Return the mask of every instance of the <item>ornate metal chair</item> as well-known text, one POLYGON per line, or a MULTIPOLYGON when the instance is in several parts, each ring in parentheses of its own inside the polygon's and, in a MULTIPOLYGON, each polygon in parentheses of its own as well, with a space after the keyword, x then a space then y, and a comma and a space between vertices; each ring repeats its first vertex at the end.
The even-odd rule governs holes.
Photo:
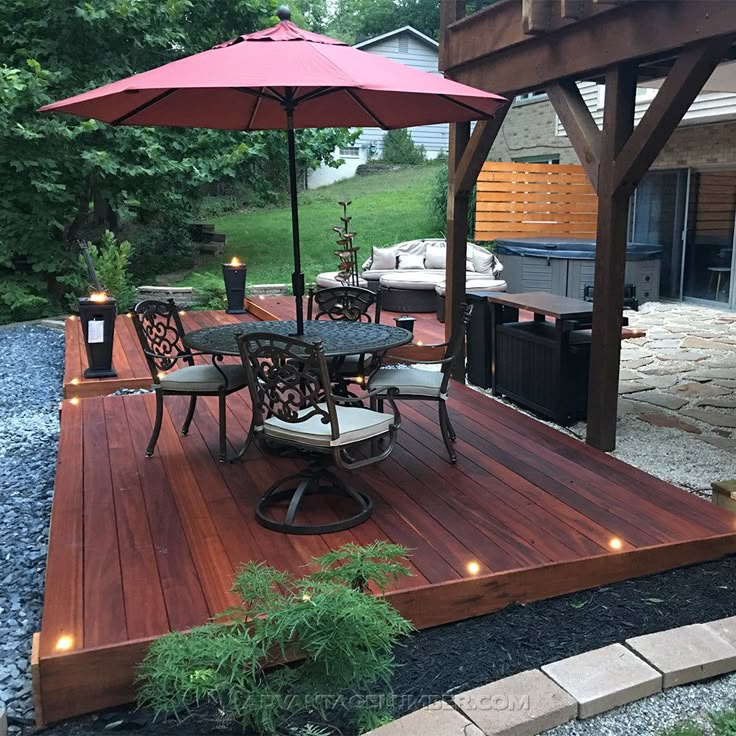
POLYGON ((194 360, 195 354, 184 346, 183 339, 185 332, 178 310, 172 298, 167 301, 149 300, 138 302, 133 311, 134 325, 153 379, 153 387, 156 397, 156 418, 146 454, 149 458, 153 453, 160 433, 163 416, 163 395, 183 395, 191 397, 181 433, 187 436, 199 396, 217 396, 219 400, 219 458, 222 463, 226 460, 226 396, 245 387, 247 382, 245 371, 241 365, 235 364, 229 365, 218 363, 218 356, 213 357, 213 364, 195 365, 194 360), (170 373, 179 361, 185 365, 170 373))
MULTIPOLYGON (((335 321, 380 323, 381 309, 381 294, 361 287, 349 286, 341 286, 316 290, 310 289, 308 293, 307 320, 329 319, 335 321), (369 312, 370 307, 376 305, 372 318, 369 312)), ((337 379, 337 384, 342 393, 348 394, 347 384, 356 382, 349 379, 364 376, 371 365, 370 357, 363 354, 354 354, 340 359, 332 366, 331 375, 337 379)))
POLYGON ((369 397, 349 398, 332 395, 328 365, 321 343, 307 343, 296 338, 266 333, 239 334, 238 342, 252 400, 254 438, 262 445, 283 445, 310 453, 310 463, 299 473, 281 479, 268 488, 256 506, 256 519, 264 526, 273 530, 296 534, 321 534, 350 528, 366 520, 372 512, 372 499, 345 483, 328 469, 331 464, 351 471, 384 460, 392 451, 400 424, 400 416, 391 391, 380 394, 391 404, 394 414, 386 414, 361 407, 360 401, 369 397), (337 496, 350 501, 353 510, 350 515, 328 524, 312 524, 301 518, 300 507, 304 498, 319 495, 337 496), (379 437, 389 442, 381 452, 374 453, 379 437), (287 506, 283 515, 276 509, 280 506, 287 506))
POLYGON ((380 293, 356 286, 341 286, 316 290, 310 288, 308 295, 307 320, 326 318, 337 321, 360 322, 360 321, 380 323, 381 306, 380 293), (369 308, 375 304, 375 309, 373 318, 368 312, 369 308))
POLYGON ((458 460, 453 445, 456 435, 448 414, 446 405, 452 369, 463 344, 472 307, 465 304, 460 306, 460 319, 448 342, 428 347, 445 348, 443 359, 432 361, 407 361, 400 359, 395 360, 408 366, 394 368, 387 366, 379 367, 368 379, 368 388, 371 399, 371 408, 381 409, 381 401, 392 390, 396 391, 395 398, 401 400, 437 401, 439 406, 439 421, 442 437, 452 464, 458 460), (437 371, 430 371, 415 366, 419 365, 436 365, 441 368, 437 371))

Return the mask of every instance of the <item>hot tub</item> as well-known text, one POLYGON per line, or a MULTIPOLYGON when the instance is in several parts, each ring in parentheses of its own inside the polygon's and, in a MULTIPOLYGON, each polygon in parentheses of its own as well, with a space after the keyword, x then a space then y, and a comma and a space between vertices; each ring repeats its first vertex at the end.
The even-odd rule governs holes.
MULTIPOLYGON (((595 241, 589 238, 496 238, 496 252, 504 266, 503 277, 510 293, 542 291, 575 298, 583 298, 585 286, 594 284, 595 259, 595 241)), ((631 242, 627 246, 625 283, 636 286, 636 295, 640 302, 659 299, 660 268, 662 248, 655 245, 631 242)))

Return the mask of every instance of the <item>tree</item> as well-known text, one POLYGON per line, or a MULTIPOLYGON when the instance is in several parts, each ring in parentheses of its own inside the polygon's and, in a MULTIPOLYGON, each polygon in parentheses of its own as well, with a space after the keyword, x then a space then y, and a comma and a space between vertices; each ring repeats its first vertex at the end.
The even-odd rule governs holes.
MULTIPOLYGON (((73 117, 36 113, 41 105, 182 57, 275 22, 276 0, 107 0, 59 2, 55 0, 4 0, 0 7, 0 322, 58 312, 78 287, 76 239, 97 239, 105 229, 117 232, 122 217, 149 224, 161 213, 186 212, 205 185, 229 179, 247 181, 254 187, 269 188, 286 168, 286 144, 282 132, 246 134, 226 131, 115 127, 73 117)), ((312 168, 351 138, 347 131, 300 131, 300 166, 312 168)))

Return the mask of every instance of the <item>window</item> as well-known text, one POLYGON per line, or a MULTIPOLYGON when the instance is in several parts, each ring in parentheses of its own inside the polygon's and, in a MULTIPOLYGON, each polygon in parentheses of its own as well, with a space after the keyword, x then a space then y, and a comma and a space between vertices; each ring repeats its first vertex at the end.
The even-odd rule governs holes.
POLYGON ((356 146, 352 146, 350 147, 344 147, 339 148, 339 156, 342 158, 360 158, 360 147, 356 146))
POLYGON ((514 100, 514 105, 523 104, 529 102, 535 102, 540 101, 547 98, 546 92, 542 91, 538 91, 517 95, 514 100))
POLYGON ((559 164, 560 158, 558 154, 543 154, 541 155, 511 158, 513 162, 528 163, 555 164, 559 164))

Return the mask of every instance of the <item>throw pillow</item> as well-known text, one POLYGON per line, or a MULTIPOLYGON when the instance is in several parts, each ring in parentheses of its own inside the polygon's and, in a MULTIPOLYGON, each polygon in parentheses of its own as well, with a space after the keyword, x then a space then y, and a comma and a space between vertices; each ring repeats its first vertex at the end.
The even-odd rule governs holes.
POLYGON ((406 254, 399 254, 398 261, 398 266, 399 270, 404 270, 411 269, 415 270, 420 269, 424 269, 424 255, 406 254))
POLYGON ((392 270, 396 269, 397 252, 395 248, 378 248, 374 246, 372 250, 372 262, 369 270, 392 270))
POLYGON ((444 270, 446 267, 446 247, 434 245, 427 245, 424 264, 426 269, 444 270))
POLYGON ((503 268, 494 254, 479 247, 473 250, 472 260, 475 271, 479 273, 485 273, 493 275, 494 277, 498 275, 503 268))

